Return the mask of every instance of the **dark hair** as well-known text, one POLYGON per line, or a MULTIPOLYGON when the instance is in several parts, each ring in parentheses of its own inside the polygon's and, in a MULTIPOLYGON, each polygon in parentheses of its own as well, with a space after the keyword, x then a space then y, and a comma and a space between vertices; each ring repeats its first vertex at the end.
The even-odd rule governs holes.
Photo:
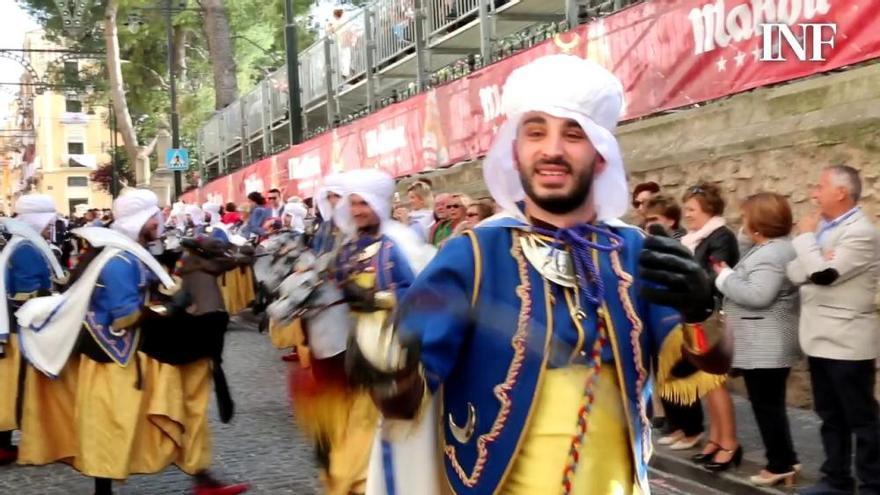
POLYGON ((663 195, 657 195, 647 201, 645 207, 645 213, 648 214, 655 213, 674 221, 672 229, 676 229, 680 228, 680 222, 682 214, 680 206, 677 203, 671 196, 663 195))
POLYGON ((699 204, 702 210, 706 213, 712 216, 719 216, 723 214, 725 209, 725 202, 721 194, 720 188, 716 185, 705 182, 701 182, 696 185, 688 188, 682 198, 682 203, 685 203, 691 199, 695 199, 699 204))
POLYGON ((651 181, 650 182, 646 182, 636 185, 633 191, 632 196, 633 204, 640 193, 647 191, 653 194, 658 194, 661 189, 659 185, 655 182, 651 181))
POLYGON ((750 196, 742 203, 741 207, 744 217, 747 217, 748 228, 768 238, 774 238, 785 237, 791 233, 793 226, 793 214, 787 198, 779 194, 767 192, 762 192, 750 196))
POLYGON ((281 195, 280 194, 280 190, 276 188, 273 188, 268 191, 269 193, 273 193, 281 195))
POLYGON ((235 212, 236 210, 236 206, 234 202, 228 202, 225 206, 225 210, 228 212, 235 212))
POLYGON ((248 194, 247 198, 255 203, 259 206, 263 206, 267 203, 265 199, 259 192, 255 191, 248 194))
POLYGON ((471 203, 468 207, 468 209, 472 207, 477 208, 479 215, 479 220, 481 221, 494 215, 494 210, 492 206, 487 203, 483 201, 476 201, 471 203))

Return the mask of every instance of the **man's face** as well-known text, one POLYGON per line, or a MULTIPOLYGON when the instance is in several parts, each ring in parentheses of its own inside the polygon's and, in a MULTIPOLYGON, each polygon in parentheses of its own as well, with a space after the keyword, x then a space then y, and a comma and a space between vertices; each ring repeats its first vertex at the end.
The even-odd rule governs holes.
POLYGON ((270 192, 267 198, 270 204, 276 207, 280 206, 280 195, 277 193, 270 192))
POLYGON ((514 150, 521 181, 527 196, 540 208, 554 214, 568 213, 582 206, 588 198, 594 174, 599 173, 606 163, 595 149, 584 131, 576 121, 554 117, 542 112, 530 112, 525 115, 519 128, 514 150))
POLYGON ((358 195, 352 194, 349 198, 351 210, 351 214, 358 229, 363 229, 378 226, 380 221, 377 215, 365 200, 358 195))
POLYGON ((327 195, 327 199, 332 208, 336 209, 335 208, 339 202, 341 198, 341 196, 337 194, 333 193, 328 193, 327 195))
POLYGON ((144 225, 141 230, 140 236, 140 240, 142 244, 146 244, 159 239, 159 220, 154 216, 149 219, 144 225))
POLYGON ((826 170, 821 173, 819 180, 813 191, 812 196, 818 207, 821 213, 827 217, 833 217, 838 209, 840 204, 847 199, 847 192, 845 188, 835 185, 833 181, 831 172, 826 170))
POLYGON ((646 212, 647 202, 655 195, 650 191, 645 190, 640 192, 635 198, 634 205, 639 216, 647 219, 646 212))
POLYGON ((446 194, 441 194, 435 197, 435 214, 440 220, 444 220, 448 218, 448 213, 447 206, 451 197, 450 195, 446 194))

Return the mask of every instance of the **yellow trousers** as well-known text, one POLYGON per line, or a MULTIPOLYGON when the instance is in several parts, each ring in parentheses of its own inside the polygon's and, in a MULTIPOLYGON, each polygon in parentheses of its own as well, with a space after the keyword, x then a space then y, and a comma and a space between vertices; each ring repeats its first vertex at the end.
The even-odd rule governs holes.
POLYGON ((5 357, 0 358, 0 431, 9 431, 18 429, 19 426, 16 417, 16 403, 18 395, 18 386, 20 371, 21 357, 18 345, 18 336, 10 333, 8 342, 5 345, 5 357))
MULTIPOLYGON (((508 495, 561 494, 564 473, 572 440, 577 431, 578 412, 582 403, 584 386, 592 371, 584 366, 546 370, 541 392, 520 451, 501 493, 508 495)), ((629 444, 629 436, 626 416, 614 364, 606 362, 601 369, 599 377, 594 386, 595 400, 589 417, 587 434, 580 450, 580 459, 575 472, 571 493, 603 495, 635 495, 639 492, 629 444)))

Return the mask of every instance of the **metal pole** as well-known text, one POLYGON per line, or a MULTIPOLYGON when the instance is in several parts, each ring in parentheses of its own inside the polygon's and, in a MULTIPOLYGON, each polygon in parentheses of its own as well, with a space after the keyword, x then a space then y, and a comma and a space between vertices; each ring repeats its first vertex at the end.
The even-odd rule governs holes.
POLYGON ((371 7, 364 7, 364 14, 365 52, 367 105, 368 111, 372 112, 375 107, 375 88, 376 84, 374 72, 375 60, 375 37, 373 33, 373 12, 371 7))
POLYGON ((110 102, 109 112, 111 131, 111 137, 110 141, 111 145, 111 194, 114 199, 118 196, 119 192, 118 170, 117 153, 116 120, 112 102, 110 102))
POLYGON ((328 128, 335 127, 335 121, 337 114, 337 103, 335 95, 335 73, 332 62, 331 41, 329 38, 325 38, 323 42, 325 74, 325 81, 326 93, 325 97, 326 105, 326 112, 328 124, 328 128))
POLYGON ((414 7, 415 14, 414 23, 415 50, 417 71, 417 86, 419 91, 424 90, 427 84, 427 40, 424 27, 424 21, 427 16, 425 4, 424 0, 414 0, 414 7))
POLYGON ((302 106, 300 92, 298 50, 298 45, 296 25, 294 21, 294 0, 285 0, 285 37, 289 102, 289 127, 291 144, 297 144, 303 142, 303 131, 302 106))
POLYGON ((479 15, 480 41, 482 61, 483 65, 487 65, 492 62, 491 58, 492 54, 492 35, 493 37, 491 21, 489 14, 489 0, 480 0, 479 5, 479 15))
MULTIPOLYGON (((177 149, 180 147, 179 121, 177 110, 177 96, 175 70, 174 47, 174 38, 172 18, 172 0, 166 0, 167 45, 168 47, 168 64, 171 108, 170 113, 172 140, 172 148, 177 149)), ((182 194, 182 175, 180 171, 174 171, 174 201, 182 194)))
POLYGON ((578 25, 578 16, 579 4, 578 0, 565 0, 565 5, 566 19, 569 25, 569 29, 573 29, 574 27, 578 25))

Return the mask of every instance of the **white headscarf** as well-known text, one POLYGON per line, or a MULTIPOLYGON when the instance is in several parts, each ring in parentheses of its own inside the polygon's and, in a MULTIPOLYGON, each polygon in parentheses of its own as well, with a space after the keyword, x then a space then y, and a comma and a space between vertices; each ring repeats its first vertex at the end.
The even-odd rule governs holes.
POLYGON ((221 223, 220 206, 219 204, 207 202, 209 203, 203 203, 202 210, 210 215, 210 225, 215 225, 221 223))
POLYGON ((205 222, 204 213, 202 209, 197 205, 189 204, 184 206, 184 213, 190 217, 192 221, 195 226, 202 226, 205 222))
POLYGON ((328 221, 332 220, 334 212, 333 208, 326 196, 331 193, 341 196, 345 193, 344 184, 344 174, 338 173, 326 177, 323 184, 318 190, 315 201, 323 221, 328 221))
POLYGON ((560 54, 542 57, 513 71, 504 85, 501 105, 507 119, 497 133, 484 163, 484 179, 492 196, 503 210, 518 218, 524 218, 516 205, 525 195, 515 163, 514 146, 519 126, 524 115, 533 111, 543 112, 558 118, 572 119, 578 123, 607 164, 605 169, 595 177, 590 195, 599 220, 608 220, 623 216, 627 210, 629 193, 619 145, 612 132, 618 123, 623 103, 623 87, 619 80, 607 70, 594 62, 571 55, 560 54))
POLYGON ((176 228, 181 229, 185 228, 186 224, 185 212, 184 210, 186 205, 182 202, 175 202, 172 206, 172 208, 169 214, 169 218, 167 220, 168 224, 172 225, 176 228))
POLYGON ((112 208, 114 219, 110 229, 120 232, 136 242, 145 223, 152 218, 157 216, 161 221, 161 212, 158 206, 158 199, 155 193, 146 189, 126 189, 113 203, 112 208))
POLYGON ((308 210, 302 202, 298 200, 291 201, 288 201, 283 208, 282 213, 282 219, 286 216, 291 216, 291 229, 297 232, 301 233, 305 232, 305 218, 308 214, 308 210))
POLYGON ((57 218, 57 213, 53 202, 50 196, 39 194, 22 195, 16 202, 15 209, 18 219, 23 222, 40 234, 44 231, 49 224, 57 218))
POLYGON ((348 234, 354 234, 357 230, 351 212, 350 199, 353 194, 362 198, 376 214, 383 225, 391 219, 391 206, 394 189, 394 179, 388 174, 377 169, 357 169, 345 173, 343 179, 344 194, 334 213, 334 218, 338 227, 348 234))

